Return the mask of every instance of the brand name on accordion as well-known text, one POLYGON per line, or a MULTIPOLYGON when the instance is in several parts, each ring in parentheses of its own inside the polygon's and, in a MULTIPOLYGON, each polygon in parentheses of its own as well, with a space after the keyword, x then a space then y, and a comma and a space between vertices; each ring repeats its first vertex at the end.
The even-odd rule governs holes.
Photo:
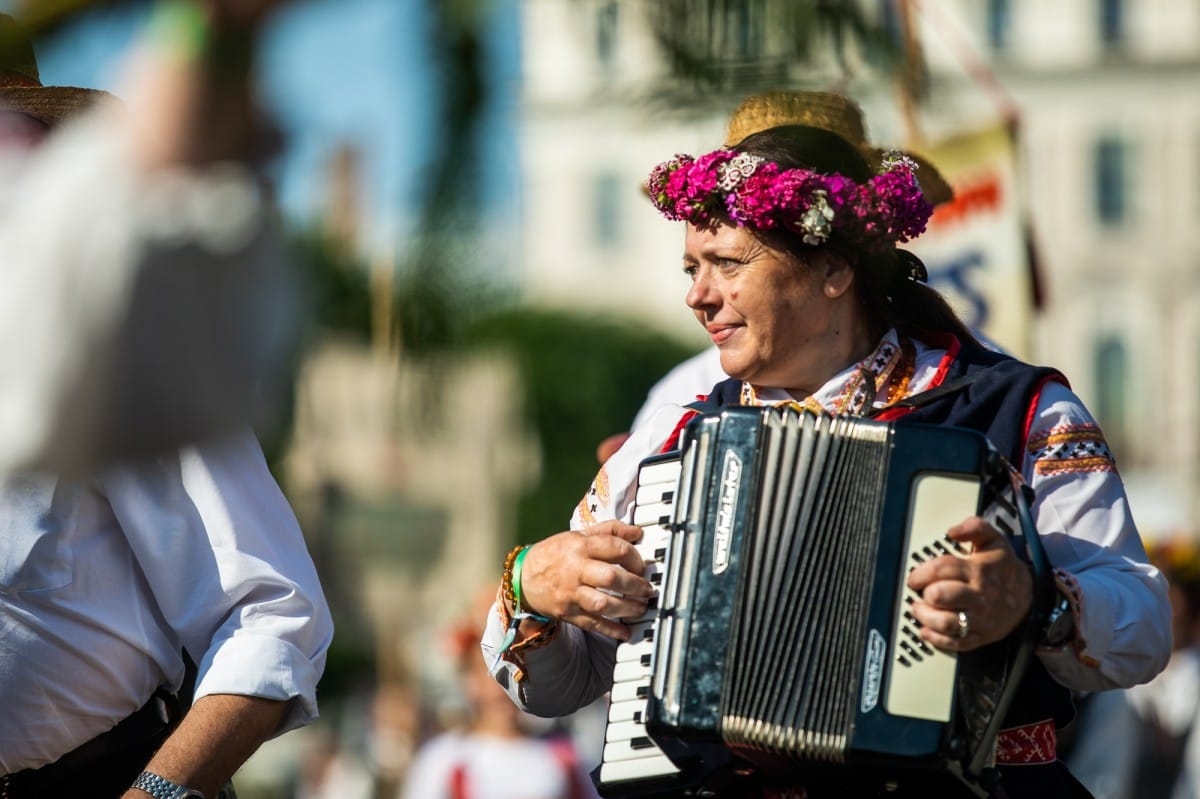
POLYGON ((868 636, 861 704, 861 713, 867 713, 874 709, 879 699, 887 647, 887 643, 882 634, 875 629, 871 629, 868 636))
POLYGON ((731 539, 738 496, 742 477, 743 466, 741 458, 731 450, 726 452, 722 468, 717 520, 714 532, 713 561, 712 568, 713 574, 720 574, 728 568, 731 539))

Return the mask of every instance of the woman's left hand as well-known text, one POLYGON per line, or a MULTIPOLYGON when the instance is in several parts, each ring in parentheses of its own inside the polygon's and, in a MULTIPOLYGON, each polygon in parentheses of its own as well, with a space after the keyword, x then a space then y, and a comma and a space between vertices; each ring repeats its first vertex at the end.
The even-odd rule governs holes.
POLYGON ((920 636, 932 646, 949 651, 969 651, 1002 639, 1014 630, 1026 617, 1032 604, 1033 580, 1029 566, 1017 557, 1006 537, 977 515, 948 530, 948 538, 966 545, 971 554, 966 556, 944 555, 919 565, 909 573, 907 585, 922 597, 912 607, 912 612, 921 625, 920 636))

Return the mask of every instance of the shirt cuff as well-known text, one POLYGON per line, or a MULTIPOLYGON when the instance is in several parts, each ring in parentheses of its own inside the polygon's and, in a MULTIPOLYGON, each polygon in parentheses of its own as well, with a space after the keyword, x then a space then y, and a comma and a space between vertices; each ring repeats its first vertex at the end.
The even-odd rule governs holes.
POLYGON ((290 643, 266 636, 236 635, 218 644, 207 653, 199 666, 195 698, 213 694, 232 694, 284 701, 292 700, 278 728, 272 733, 273 737, 305 725, 317 719, 316 687, 323 668, 323 655, 320 662, 315 662, 290 643), (256 668, 248 668, 246 664, 258 664, 256 668))

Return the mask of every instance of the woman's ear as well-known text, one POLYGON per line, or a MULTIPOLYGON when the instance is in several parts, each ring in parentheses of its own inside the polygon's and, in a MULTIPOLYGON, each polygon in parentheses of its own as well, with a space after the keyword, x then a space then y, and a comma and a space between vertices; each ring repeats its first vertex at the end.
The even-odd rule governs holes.
POLYGON ((854 271, 850 263, 842 255, 826 248, 818 254, 816 265, 823 275, 823 294, 832 299, 844 295, 852 286, 854 279, 854 271))

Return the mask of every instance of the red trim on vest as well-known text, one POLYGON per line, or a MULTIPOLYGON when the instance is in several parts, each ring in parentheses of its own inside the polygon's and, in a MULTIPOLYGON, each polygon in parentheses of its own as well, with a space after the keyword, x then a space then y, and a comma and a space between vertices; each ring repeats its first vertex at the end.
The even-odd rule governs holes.
POLYGON ((926 390, 938 387, 944 383, 950 369, 955 362, 962 348, 961 343, 958 338, 948 334, 934 334, 928 336, 929 342, 935 346, 944 348, 946 351, 930 384, 926 390))
POLYGON ((1056 382, 1069 388, 1069 384, 1064 376, 1060 375, 1046 375, 1038 384, 1033 394, 1028 408, 1024 425, 1023 440, 1027 445, 1042 393, 1048 383, 1056 382))
POLYGON ((660 454, 664 454, 678 449, 680 438, 685 427, 688 422, 700 413, 694 410, 688 410, 682 417, 660 450, 660 454))
POLYGON ((996 763, 1000 765, 1038 765, 1056 762, 1057 756, 1057 743, 1056 728, 1053 719, 1048 719, 1019 727, 1004 729, 998 733, 996 741, 996 763))
POLYGON ((910 406, 894 406, 881 411, 872 418, 877 421, 886 422, 893 421, 917 409, 916 407, 910 406))
MULTIPOLYGON (((962 347, 961 343, 957 337, 949 334, 927 334, 928 343, 937 348, 942 348, 946 350, 930 383, 924 390, 930 390, 943 384, 962 347)), ((885 409, 874 415, 875 420, 883 422, 893 421, 915 410, 915 407, 898 405, 885 409)))

